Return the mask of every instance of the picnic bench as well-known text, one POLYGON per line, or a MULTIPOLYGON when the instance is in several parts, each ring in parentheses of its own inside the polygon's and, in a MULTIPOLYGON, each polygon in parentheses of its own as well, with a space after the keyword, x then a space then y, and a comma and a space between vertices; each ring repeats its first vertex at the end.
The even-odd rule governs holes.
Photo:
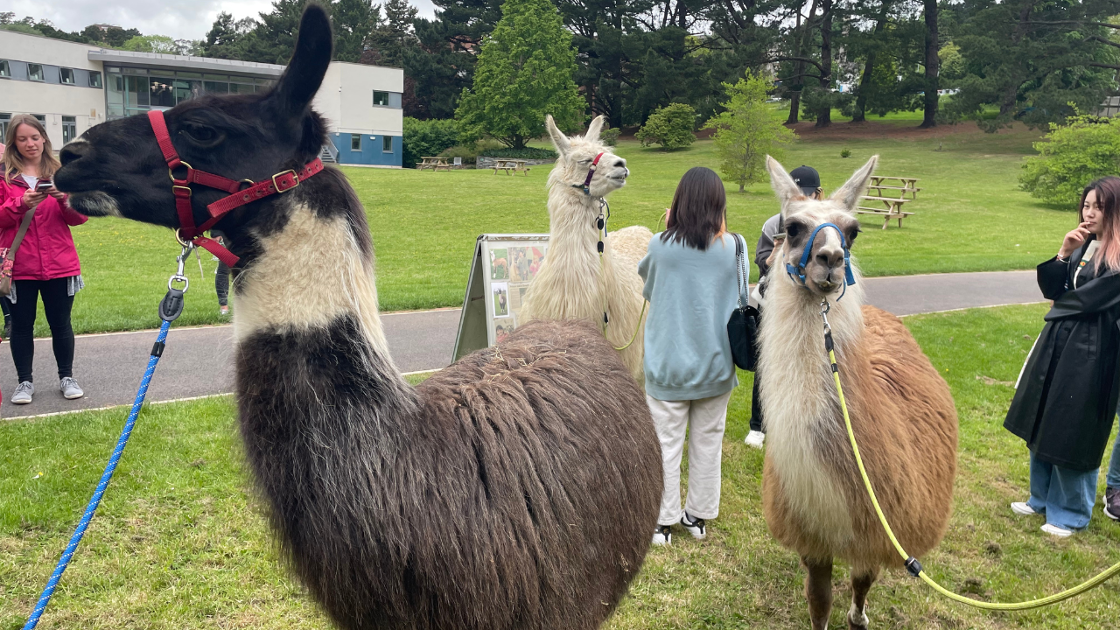
POLYGON ((916 186, 919 178, 907 177, 879 176, 872 175, 869 187, 869 193, 878 196, 883 196, 883 191, 899 191, 899 197, 905 197, 909 192, 912 199, 916 199, 916 193, 922 189, 916 186))
POLYGON ((527 177, 530 169, 526 164, 527 164, 526 160, 514 159, 497 159, 494 164, 494 174, 496 175, 499 170, 504 170, 511 175, 515 172, 524 172, 527 177))
POLYGON ((446 157, 422 157, 422 161, 418 167, 418 170, 423 170, 430 167, 433 171, 437 171, 441 169, 450 171, 452 167, 448 162, 446 157))
POLYGON ((857 214, 867 214, 881 216, 885 218, 884 224, 882 229, 886 229, 891 219, 897 218, 899 227, 901 228, 903 217, 915 214, 912 212, 906 212, 901 209, 904 204, 909 201, 908 199, 877 196, 861 196, 861 204, 867 204, 858 206, 857 210, 857 214), (871 207, 879 203, 883 204, 884 207, 871 207))

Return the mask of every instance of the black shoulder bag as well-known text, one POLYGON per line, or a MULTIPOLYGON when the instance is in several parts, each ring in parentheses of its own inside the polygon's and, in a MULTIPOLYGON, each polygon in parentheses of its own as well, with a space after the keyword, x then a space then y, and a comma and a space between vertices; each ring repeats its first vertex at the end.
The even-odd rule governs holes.
POLYGON ((749 285, 749 274, 745 259, 745 246, 741 235, 732 232, 736 246, 736 269, 738 293, 737 298, 737 307, 732 313, 727 324, 727 331, 734 363, 741 369, 752 371, 756 370, 757 352, 756 341, 758 333, 759 311, 744 300, 744 291, 749 285))

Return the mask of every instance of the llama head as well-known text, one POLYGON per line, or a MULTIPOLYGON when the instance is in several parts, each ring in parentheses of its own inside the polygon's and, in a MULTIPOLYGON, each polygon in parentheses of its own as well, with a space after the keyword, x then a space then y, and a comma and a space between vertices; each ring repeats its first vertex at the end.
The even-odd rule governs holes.
POLYGON ((805 287, 814 294, 824 297, 842 290, 845 278, 845 258, 844 245, 850 248, 860 230, 855 211, 878 160, 877 154, 852 175, 842 187, 826 199, 816 200, 806 197, 782 165, 771 157, 767 156, 767 166, 770 173, 772 186, 781 203, 781 210, 786 236, 780 255, 782 265, 792 265, 795 269, 800 264, 807 245, 811 248, 804 269, 805 287), (843 231, 843 243, 839 232, 831 228, 820 229, 810 243, 810 237, 819 226, 831 222, 843 231))
MULTIPOLYGON (((329 19, 323 8, 312 3, 304 11, 292 60, 273 88, 263 94, 193 98, 163 113, 171 139, 180 159, 195 169, 237 180, 263 181, 287 169, 299 169, 317 155, 325 140, 325 124, 310 107, 331 59, 332 39, 329 19)), ((63 148, 59 157, 63 165, 54 178, 59 189, 70 194, 70 206, 89 216, 113 215, 172 228, 180 227, 167 167, 147 115, 138 115, 97 125, 63 148)), ((279 209, 290 207, 282 195, 275 195, 229 212, 218 225, 234 243, 248 225, 276 219, 279 209)), ((200 225, 210 217, 206 206, 229 193, 195 184, 192 197, 195 225, 200 225)), ((184 167, 177 167, 176 176, 184 177, 184 167)))
POLYGON ((598 155, 602 154, 597 163, 588 187, 588 192, 591 197, 604 197, 625 185, 629 171, 626 167, 626 160, 615 156, 608 147, 601 143, 599 135, 606 120, 604 116, 598 116, 591 123, 585 135, 568 137, 558 129, 551 115, 546 116, 546 125, 559 157, 549 177, 549 187, 558 186, 570 187, 574 190, 582 188, 598 155))

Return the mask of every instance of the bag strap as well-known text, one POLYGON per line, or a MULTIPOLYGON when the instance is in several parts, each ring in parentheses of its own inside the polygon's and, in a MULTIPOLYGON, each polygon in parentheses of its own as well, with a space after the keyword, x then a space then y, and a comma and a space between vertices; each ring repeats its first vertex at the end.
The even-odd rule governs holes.
POLYGON ((749 286, 749 276, 746 270, 744 260, 745 243, 741 235, 737 233, 731 233, 735 241, 736 253, 736 257, 737 301, 738 307, 741 311, 746 305, 743 299, 743 289, 744 285, 749 286))
POLYGON ((15 237, 9 250, 8 258, 14 261, 18 249, 29 227, 31 221, 38 206, 35 207, 26 212, 15 237))

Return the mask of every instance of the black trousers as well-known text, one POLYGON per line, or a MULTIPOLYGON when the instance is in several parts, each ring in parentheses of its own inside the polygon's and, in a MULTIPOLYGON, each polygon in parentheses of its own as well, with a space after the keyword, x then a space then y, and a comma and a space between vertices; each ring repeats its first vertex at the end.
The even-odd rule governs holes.
MULTIPOLYGON (((763 417, 761 409, 759 385, 759 370, 756 363, 756 370, 753 375, 752 397, 750 427, 750 431, 756 431, 763 432, 763 417)), ((762 308, 759 304, 759 318, 761 321, 762 315, 762 308)))
MULTIPOLYGON (((12 328, 10 344, 19 382, 32 381, 32 374, 34 351, 34 326, 40 295, 43 302, 45 315, 51 331, 53 350, 58 369, 59 378, 72 377, 72 371, 75 343, 71 320, 71 311, 74 298, 67 294, 68 278, 63 277, 46 281, 24 280, 14 280, 17 300, 14 304, 9 303, 12 319, 12 328)), ((8 298, 2 299, 8 303, 8 298)))
POLYGON ((228 303, 229 281, 230 269, 225 263, 219 261, 216 271, 215 284, 215 288, 220 306, 226 306, 228 303))

